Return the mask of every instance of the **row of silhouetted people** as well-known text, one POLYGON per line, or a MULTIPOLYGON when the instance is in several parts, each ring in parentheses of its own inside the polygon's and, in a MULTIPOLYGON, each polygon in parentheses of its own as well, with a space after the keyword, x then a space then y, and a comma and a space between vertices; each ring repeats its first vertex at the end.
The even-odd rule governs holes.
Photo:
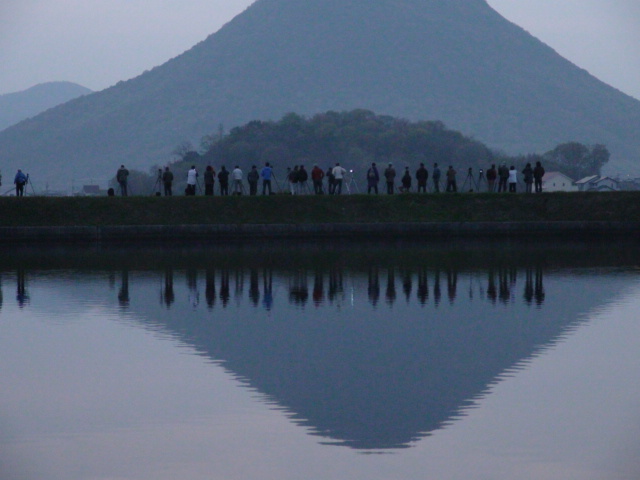
MULTIPOLYGON (((217 181, 220 195, 241 194, 257 195, 261 181, 261 195, 269 195, 275 193, 274 187, 280 192, 286 192, 294 195, 314 193, 318 195, 322 194, 339 195, 345 190, 349 193, 359 193, 359 188, 353 170, 346 170, 339 162, 325 170, 316 165, 308 172, 303 164, 287 168, 285 177, 281 180, 277 176, 269 162, 260 170, 254 165, 247 174, 237 165, 230 171, 223 165, 218 172, 210 165, 206 167, 202 177, 203 190, 204 195, 214 195, 214 187, 217 181), (244 189, 246 180, 249 189, 244 189)), ((422 162, 413 173, 408 166, 399 174, 391 161, 381 172, 376 163, 372 163, 367 170, 365 177, 368 193, 379 193, 379 184, 384 181, 386 194, 390 194, 415 191, 421 193, 455 192, 460 191, 458 173, 452 165, 442 171, 436 162, 430 172, 422 162)), ((520 173, 514 166, 508 167, 504 163, 498 167, 494 164, 485 172, 481 169, 477 178, 470 167, 461 186, 461 191, 516 192, 521 174, 526 193, 542 193, 542 182, 545 172, 540 162, 536 162, 535 168, 528 163, 520 173)), ((200 174, 194 165, 187 171, 185 195, 196 195, 201 188, 200 174)), ((173 196, 174 174, 168 166, 159 172, 158 183, 163 185, 164 196, 173 196)), ((128 195, 128 171, 123 164, 115 176, 120 186, 121 195, 128 195)))

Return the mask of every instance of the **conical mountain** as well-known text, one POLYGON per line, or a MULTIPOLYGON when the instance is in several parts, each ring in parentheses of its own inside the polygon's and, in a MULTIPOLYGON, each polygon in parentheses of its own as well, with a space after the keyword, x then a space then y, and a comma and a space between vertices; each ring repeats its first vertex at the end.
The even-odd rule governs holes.
POLYGON ((329 110, 362 108, 410 119, 442 120, 450 127, 511 153, 545 151, 564 141, 607 144, 613 155, 610 171, 634 173, 640 154, 636 131, 640 125, 640 103, 589 75, 492 10, 484 0, 259 0, 216 33, 178 57, 137 78, 71 102, 0 133, 1 167, 14 169, 21 165, 44 181, 71 183, 89 177, 101 182, 121 164, 145 169, 168 160, 174 147, 187 139, 197 145, 201 136, 215 132, 221 123, 227 128, 255 119, 276 119, 291 111, 307 115, 329 110))

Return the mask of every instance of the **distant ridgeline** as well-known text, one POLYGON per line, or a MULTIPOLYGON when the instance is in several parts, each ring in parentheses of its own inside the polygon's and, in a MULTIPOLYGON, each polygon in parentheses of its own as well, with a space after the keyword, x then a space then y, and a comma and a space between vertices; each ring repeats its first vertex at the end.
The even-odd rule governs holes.
MULTIPOLYGON (((203 137, 200 153, 182 146, 183 151, 177 151, 183 158, 171 166, 178 181, 186 179, 186 172, 192 164, 203 170, 206 165, 213 165, 217 172, 222 164, 229 170, 238 165, 246 172, 254 165, 260 167, 269 161, 274 167, 277 175, 283 176, 286 168, 302 164, 308 168, 316 164, 325 170, 338 162, 364 180, 366 170, 373 161, 383 168, 391 161, 399 171, 408 165, 413 175, 420 162, 431 170, 434 162, 445 168, 452 164, 461 174, 471 167, 477 173, 479 169, 487 169, 492 163, 512 165, 521 170, 527 162, 541 161, 547 171, 558 170, 576 179, 599 172, 609 159, 609 152, 604 145, 587 146, 574 142, 563 144, 542 155, 510 156, 494 151, 479 141, 447 128, 440 121, 410 121, 385 115, 378 115, 366 110, 355 110, 348 112, 327 112, 308 118, 292 113, 285 115, 280 121, 253 121, 243 126, 232 129, 228 135, 203 137)), ((145 182, 152 182, 155 178, 148 177, 145 182)), ((150 190, 146 186, 142 191, 150 190)))
MULTIPOLYGON (((218 124, 230 129, 255 119, 275 120, 292 111, 309 117, 325 111, 348 111, 362 108, 412 121, 437 120, 510 155, 545 151, 565 142, 606 145, 613 157, 605 169, 612 174, 637 174, 640 160, 640 102, 607 85, 565 59, 519 27, 507 21, 482 0, 408 0, 386 1, 356 0, 258 0, 220 30, 181 55, 129 81, 67 103, 0 132, 0 169, 6 172, 21 168, 44 185, 81 184, 84 178, 104 183, 123 162, 130 169, 147 170, 152 164, 165 165, 171 158, 172 148, 184 141, 194 143, 218 130, 218 124)), ((335 162, 327 156, 321 163, 335 162)))

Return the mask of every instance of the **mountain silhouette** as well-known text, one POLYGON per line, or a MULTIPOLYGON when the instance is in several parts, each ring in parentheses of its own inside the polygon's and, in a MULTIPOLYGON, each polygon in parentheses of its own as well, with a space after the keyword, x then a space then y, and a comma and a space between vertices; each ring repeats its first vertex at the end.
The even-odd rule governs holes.
POLYGON ((0 95, 0 131, 23 120, 41 113, 53 107, 57 106, 77 97, 91 93, 91 90, 71 82, 49 82, 34 86, 24 91, 0 95))
POLYGON ((221 123, 226 129, 256 119, 278 119, 289 111, 307 115, 332 110, 368 109, 377 113, 416 119, 444 121, 446 125, 509 153, 545 152, 561 142, 605 143, 612 153, 609 171, 634 172, 640 152, 636 131, 640 123, 640 103, 591 76, 500 15, 483 0, 259 0, 216 33, 183 54, 134 79, 68 103, 0 133, 1 168, 14 170, 17 158, 27 171, 37 169, 40 182, 69 185, 72 179, 112 177, 120 164, 145 170, 170 160, 173 149, 184 141, 199 142, 202 136, 217 132, 221 123))

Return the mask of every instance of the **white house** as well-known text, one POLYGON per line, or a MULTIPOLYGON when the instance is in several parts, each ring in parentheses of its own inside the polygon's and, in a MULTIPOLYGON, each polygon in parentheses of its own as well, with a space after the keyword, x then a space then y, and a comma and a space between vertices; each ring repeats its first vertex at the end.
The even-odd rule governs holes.
POLYGON ((619 182, 616 180, 609 177, 603 177, 596 175, 586 177, 575 182, 576 186, 578 187, 579 191, 616 191, 620 190, 619 182))
POLYGON ((571 178, 560 172, 546 172, 542 179, 542 186, 543 192, 574 192, 578 191, 578 187, 576 186, 571 178))

